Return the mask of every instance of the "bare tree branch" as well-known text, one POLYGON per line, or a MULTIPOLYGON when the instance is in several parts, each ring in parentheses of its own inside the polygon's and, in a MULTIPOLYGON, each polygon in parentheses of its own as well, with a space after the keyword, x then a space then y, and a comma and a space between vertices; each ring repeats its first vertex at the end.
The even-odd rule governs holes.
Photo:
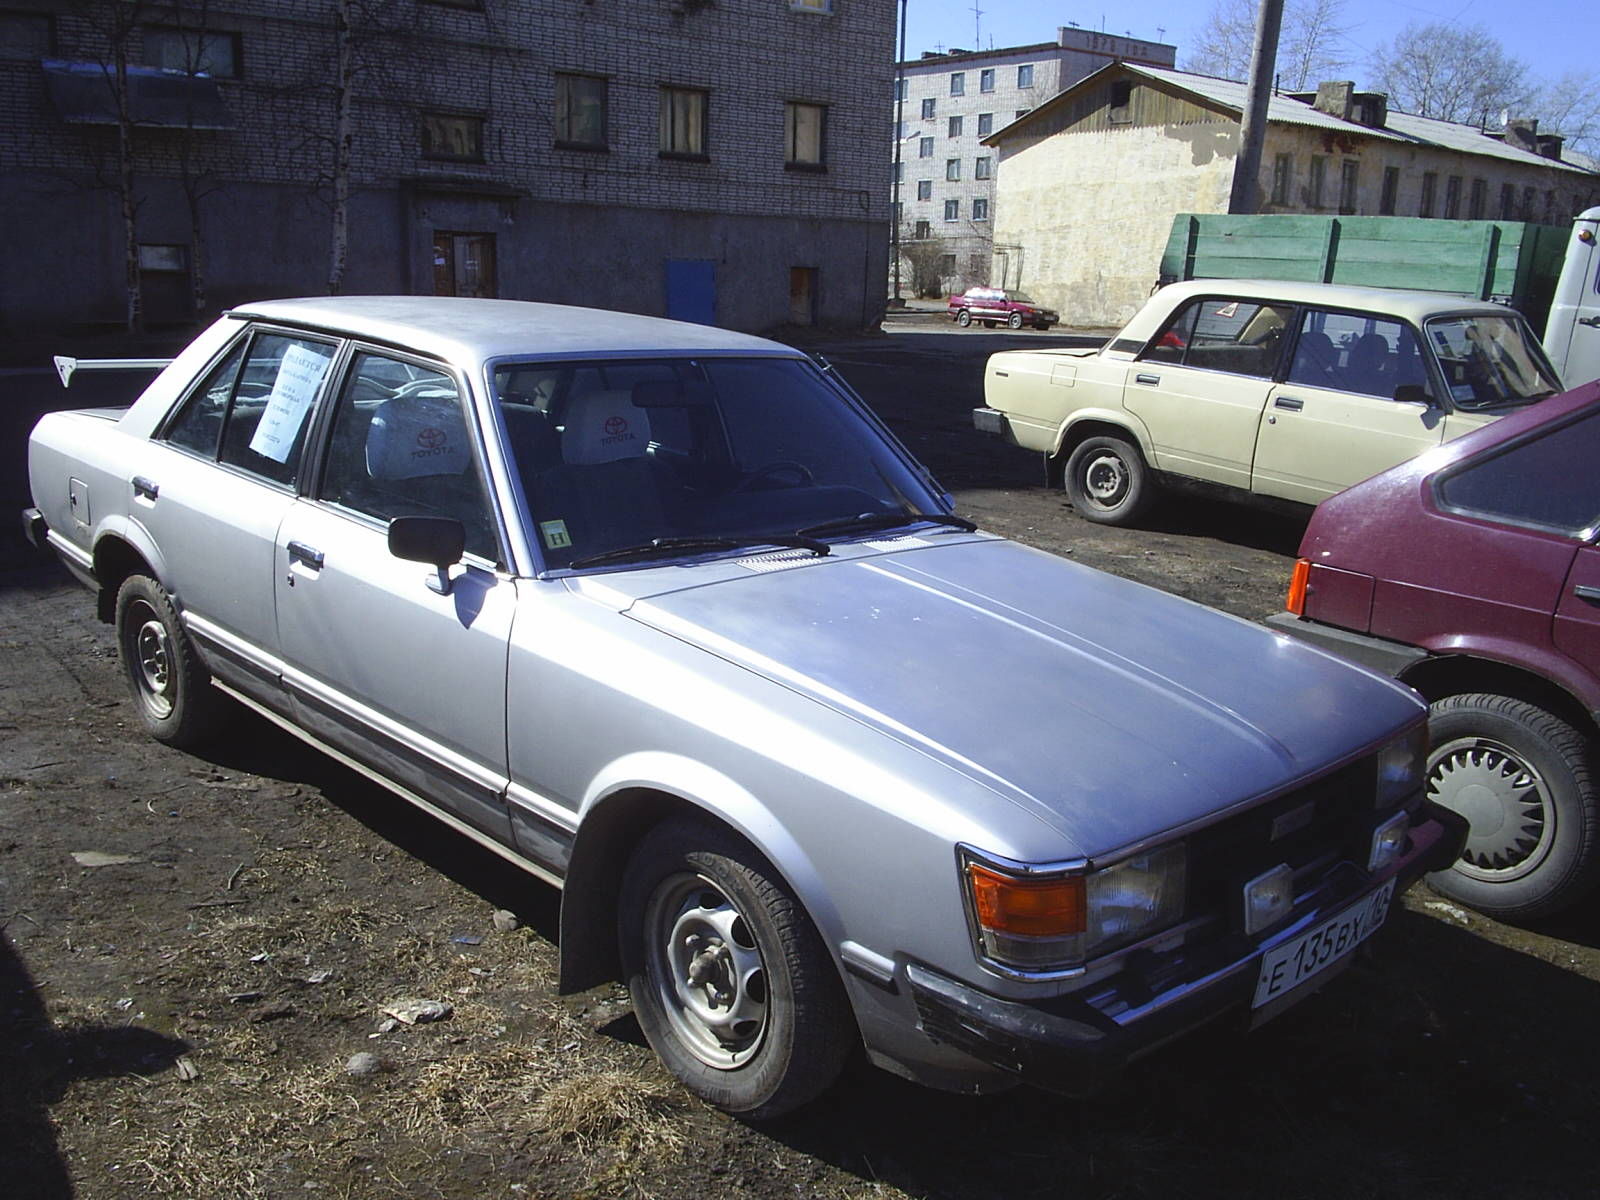
POLYGON ((1463 123, 1486 124, 1497 120, 1503 111, 1512 116, 1525 115, 1532 97, 1524 63, 1509 56, 1502 45, 1483 26, 1463 28, 1444 23, 1408 25, 1386 46, 1375 52, 1369 68, 1378 88, 1388 93, 1390 106, 1415 115, 1463 123))
MULTIPOLYGON (((1295 91, 1309 89, 1322 81, 1344 76, 1351 62, 1344 49, 1350 26, 1344 19, 1344 0, 1290 0, 1286 3, 1277 57, 1279 81, 1284 88, 1295 91)), ((1249 71, 1257 13, 1255 0, 1218 0, 1185 61, 1185 69, 1242 81, 1249 71)))

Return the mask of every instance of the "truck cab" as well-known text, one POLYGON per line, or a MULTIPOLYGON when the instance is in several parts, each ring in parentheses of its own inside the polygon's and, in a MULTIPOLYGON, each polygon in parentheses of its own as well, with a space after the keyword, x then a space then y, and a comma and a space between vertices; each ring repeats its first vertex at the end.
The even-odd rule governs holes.
POLYGON ((1600 235, 1600 206, 1587 210, 1575 219, 1546 327, 1543 346, 1569 389, 1600 377, 1600 252, 1597 248, 1597 239, 1600 235))

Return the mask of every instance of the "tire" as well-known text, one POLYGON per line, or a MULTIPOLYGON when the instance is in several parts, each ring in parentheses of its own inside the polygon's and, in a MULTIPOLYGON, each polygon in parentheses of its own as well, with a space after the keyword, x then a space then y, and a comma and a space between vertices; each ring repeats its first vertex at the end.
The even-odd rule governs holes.
POLYGON ((1011 329, 1015 330, 1022 329, 1024 322, 1023 314, 1016 312, 1012 312, 1008 318, 1007 323, 1011 329))
POLYGON ((973 318, 969 310, 962 309, 957 312, 955 320, 959 326, 966 327, 970 326, 973 318))
POLYGON ((1433 890, 1496 918, 1523 920, 1555 914, 1583 897, 1600 877, 1600 797, 1596 796, 1591 739, 1560 718, 1534 704, 1495 694, 1460 694, 1435 701, 1431 707, 1427 797, 1467 816, 1470 826, 1466 849, 1454 867, 1427 877, 1433 890))
POLYGON ((1126 525, 1135 521, 1155 496, 1156 487, 1137 447, 1122 439, 1110 436, 1094 436, 1086 439, 1073 450, 1065 466, 1064 481, 1069 500, 1080 515, 1093 522, 1110 525, 1126 525))
POLYGON ((689 1091, 715 1106, 753 1121, 774 1118, 815 1098, 836 1080, 858 1038, 844 991, 826 947, 795 896, 755 848, 722 826, 694 818, 676 818, 654 828, 641 842, 629 860, 619 902, 619 948, 637 1019, 654 1052, 689 1091))
POLYGON ((170 597, 154 578, 136 573, 123 581, 117 595, 115 617, 119 658, 130 687, 141 722, 151 736, 168 745, 187 750, 202 745, 217 732, 222 720, 223 698, 210 687, 210 677, 180 621, 170 597))

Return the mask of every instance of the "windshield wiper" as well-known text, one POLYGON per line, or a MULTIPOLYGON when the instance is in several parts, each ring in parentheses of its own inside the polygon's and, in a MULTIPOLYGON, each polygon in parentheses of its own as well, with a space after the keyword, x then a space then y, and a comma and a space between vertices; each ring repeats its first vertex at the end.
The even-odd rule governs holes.
POLYGON ((851 517, 841 518, 804 527, 797 531, 797 537, 816 537, 834 533, 867 532, 892 528, 920 522, 950 526, 968 532, 976 532, 977 526, 967 519, 948 514, 910 513, 862 513, 851 517))
POLYGON ((744 537, 702 537, 696 536, 655 538, 645 542, 577 558, 567 565, 575 569, 607 563, 674 553, 740 549, 748 546, 766 544, 807 550, 818 556, 827 556, 831 551, 826 543, 800 534, 780 534, 751 535, 744 537))

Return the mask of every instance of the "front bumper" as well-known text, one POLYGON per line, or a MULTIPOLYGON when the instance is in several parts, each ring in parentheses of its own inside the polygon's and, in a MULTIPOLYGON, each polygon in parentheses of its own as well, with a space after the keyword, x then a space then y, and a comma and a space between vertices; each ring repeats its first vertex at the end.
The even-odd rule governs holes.
POLYGON ((1263 1008, 1250 1009, 1263 956, 1396 879, 1396 896, 1423 874, 1448 867, 1459 856, 1467 825, 1457 814, 1427 802, 1421 817, 1412 827, 1410 848, 1392 871, 1298 915, 1289 926, 1254 944, 1239 936, 1196 949, 1183 976, 1172 983, 1170 970, 1132 955, 1111 988, 1094 987, 1094 1002, 1077 992, 1034 1003, 996 997, 925 966, 908 964, 905 975, 918 1012, 919 1029, 928 1037, 1047 1090, 1083 1097, 1099 1089, 1127 1064, 1193 1028, 1233 1015, 1259 1022, 1314 992, 1340 971, 1331 968, 1263 1008), (1118 997, 1116 1016, 1099 1003, 1110 993, 1118 997), (1150 979, 1158 975, 1163 981, 1153 988, 1150 979))

